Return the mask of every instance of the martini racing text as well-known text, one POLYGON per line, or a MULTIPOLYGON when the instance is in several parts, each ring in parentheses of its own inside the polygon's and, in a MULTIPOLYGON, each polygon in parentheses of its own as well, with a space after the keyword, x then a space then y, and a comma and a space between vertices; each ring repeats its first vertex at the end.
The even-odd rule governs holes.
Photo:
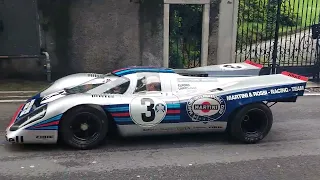
POLYGON ((284 93, 293 92, 304 91, 304 86, 293 86, 295 87, 287 88, 276 88, 268 90, 262 90, 250 92, 244 93, 242 93, 231 95, 226 96, 226 99, 227 101, 236 100, 247 98, 262 96, 266 96, 270 94, 271 95, 276 94, 280 94, 284 93))

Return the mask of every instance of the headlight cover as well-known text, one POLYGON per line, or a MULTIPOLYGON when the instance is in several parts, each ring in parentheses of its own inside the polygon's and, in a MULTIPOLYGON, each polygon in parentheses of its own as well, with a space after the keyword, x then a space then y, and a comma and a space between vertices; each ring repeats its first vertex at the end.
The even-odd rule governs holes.
POLYGON ((23 116, 10 127, 10 131, 14 131, 24 126, 42 118, 45 116, 47 108, 47 104, 44 105, 39 107, 32 112, 23 116))

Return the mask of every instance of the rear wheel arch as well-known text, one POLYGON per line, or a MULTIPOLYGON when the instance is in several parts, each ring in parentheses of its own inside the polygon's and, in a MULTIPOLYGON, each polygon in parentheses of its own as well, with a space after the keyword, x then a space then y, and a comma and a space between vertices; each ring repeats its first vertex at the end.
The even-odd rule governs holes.
POLYGON ((229 116, 227 121, 227 125, 226 132, 234 139, 235 139, 246 142, 247 143, 255 143, 259 141, 265 137, 269 132, 272 126, 273 122, 273 115, 271 110, 267 104, 263 102, 256 102, 248 104, 239 107, 234 110, 229 116), (240 119, 241 117, 242 119, 245 114, 245 113, 255 109, 258 109, 263 111, 267 119, 265 119, 267 124, 264 128, 265 131, 261 132, 261 137, 258 137, 250 139, 246 139, 245 137, 241 137, 241 133, 239 129, 239 124, 241 120, 240 119))
POLYGON ((252 102, 254 103, 250 103, 242 105, 236 108, 232 111, 228 117, 227 121, 228 123, 229 125, 229 123, 237 112, 244 107, 250 105, 256 105, 261 104, 267 106, 269 108, 266 103, 262 102, 252 102))

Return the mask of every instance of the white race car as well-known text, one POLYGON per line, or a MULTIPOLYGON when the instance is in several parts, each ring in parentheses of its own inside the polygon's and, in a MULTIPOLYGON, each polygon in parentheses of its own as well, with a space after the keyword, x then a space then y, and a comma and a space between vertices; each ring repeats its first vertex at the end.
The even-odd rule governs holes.
POLYGON ((77 90, 67 90, 57 98, 51 96, 36 103, 37 99, 32 98, 18 108, 6 130, 6 139, 13 143, 55 143, 60 139, 70 146, 81 149, 93 148, 99 144, 114 131, 123 136, 161 134, 200 132, 226 131, 234 138, 245 143, 256 143, 263 139, 270 131, 273 121, 272 113, 269 107, 269 103, 286 102, 295 102, 298 97, 303 95, 308 78, 287 72, 281 74, 243 77, 202 77, 182 76, 171 69, 161 68, 130 67, 112 72, 112 76, 118 77, 111 81, 92 88, 77 90))

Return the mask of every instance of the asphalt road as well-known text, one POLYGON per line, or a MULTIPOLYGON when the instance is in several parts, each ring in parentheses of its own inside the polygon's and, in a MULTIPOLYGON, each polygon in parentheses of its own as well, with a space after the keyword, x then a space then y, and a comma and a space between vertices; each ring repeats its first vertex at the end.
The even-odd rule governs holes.
MULTIPOLYGON (((53 145, 45 146, 41 145, 17 146, 10 145, 4 142, 3 131, 1 131, 0 160, 0 180, 11 179, 37 180, 52 179, 56 180, 83 179, 124 180, 131 179, 158 180, 156 179, 173 180, 179 179, 184 180, 213 180, 246 179, 261 180, 265 179, 272 180, 299 180, 320 179, 320 120, 319 115, 320 97, 307 96, 299 99, 297 103, 277 104, 272 109, 274 114, 275 122, 269 135, 260 144, 248 145, 238 144, 226 141, 226 137, 222 134, 186 135, 160 137, 134 138, 112 141, 96 150, 82 151, 77 151, 53 145)), ((0 104, 0 129, 5 129, 10 117, 19 104, 0 104)))

